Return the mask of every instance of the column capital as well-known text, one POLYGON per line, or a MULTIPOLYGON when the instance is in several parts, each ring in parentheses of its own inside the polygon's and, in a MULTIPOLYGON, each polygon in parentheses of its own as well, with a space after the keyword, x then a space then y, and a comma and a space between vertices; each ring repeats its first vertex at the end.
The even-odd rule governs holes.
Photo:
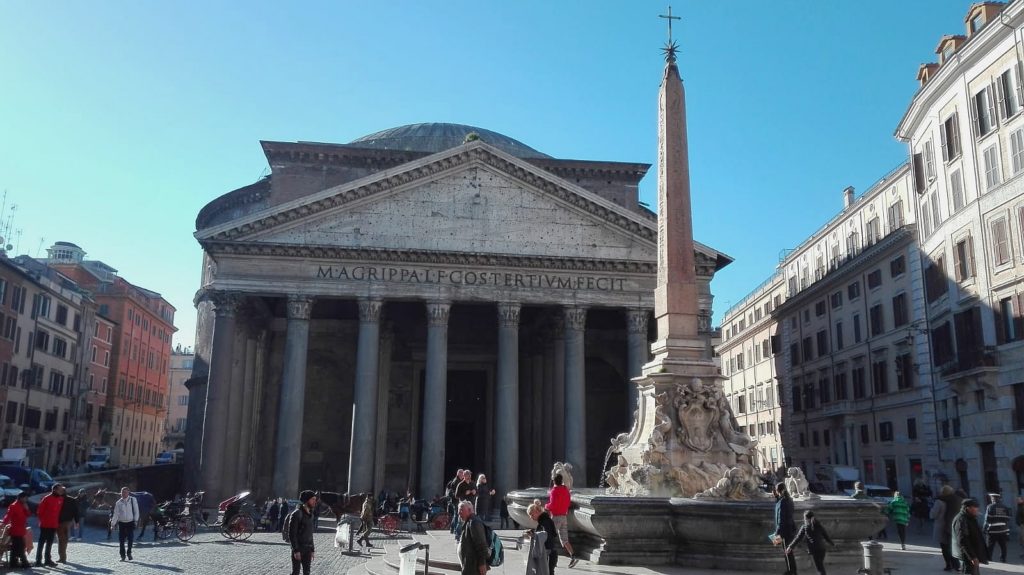
POLYGON ((587 313, 587 308, 580 306, 564 307, 564 313, 565 325, 567 329, 577 331, 583 331, 585 328, 587 313))
POLYGON ((499 302, 497 305, 499 327, 518 327, 520 318, 521 304, 518 302, 499 302))
POLYGON ((449 318, 450 308, 450 302, 444 301, 428 301, 426 304, 427 318, 428 326, 441 327, 447 326, 449 318))
POLYGON ((216 290, 208 293, 209 300, 214 304, 214 311, 216 316, 221 317, 234 317, 240 308, 242 301, 241 295, 237 292, 216 290))
POLYGON ((313 302, 313 298, 311 296, 295 294, 289 294, 287 297, 287 319, 302 319, 306 320, 310 319, 311 310, 313 302))
POLYGON ((648 326, 650 310, 646 309, 633 308, 626 310, 627 332, 635 334, 642 334, 646 335, 648 332, 648 326))
POLYGON ((381 299, 371 298, 362 298, 358 300, 359 318, 361 322, 379 322, 382 309, 383 302, 381 299))

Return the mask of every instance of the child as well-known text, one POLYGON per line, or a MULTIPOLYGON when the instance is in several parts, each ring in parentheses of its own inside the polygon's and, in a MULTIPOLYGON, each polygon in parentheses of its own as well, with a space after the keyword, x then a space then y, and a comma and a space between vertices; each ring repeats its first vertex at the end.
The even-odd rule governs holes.
POLYGON ((813 512, 809 510, 804 512, 804 521, 792 542, 786 549, 786 555, 792 554, 794 548, 802 539, 806 539, 808 550, 812 557, 819 575, 826 575, 824 564, 826 552, 825 545, 826 541, 834 550, 836 546, 827 533, 824 527, 815 520, 813 512))

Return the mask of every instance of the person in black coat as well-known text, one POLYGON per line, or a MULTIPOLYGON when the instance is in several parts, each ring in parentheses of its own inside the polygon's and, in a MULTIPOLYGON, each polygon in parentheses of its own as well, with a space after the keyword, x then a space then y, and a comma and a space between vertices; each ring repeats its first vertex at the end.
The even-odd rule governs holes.
POLYGON ((979 503, 973 499, 965 499, 962 503, 961 510, 954 518, 951 525, 952 535, 952 553, 961 561, 962 573, 978 575, 981 563, 988 564, 987 547, 980 527, 977 520, 979 512, 979 503))
POLYGON ((545 547, 548 553, 548 563, 549 575, 554 575, 555 568, 557 565, 558 555, 560 546, 558 533, 553 521, 545 509, 540 500, 534 500, 527 510, 530 517, 537 523, 537 527, 527 532, 527 536, 531 536, 538 531, 546 532, 545 547))
POLYGON ((793 548, 805 539, 808 550, 812 557, 819 575, 826 575, 824 564, 826 552, 826 541, 833 549, 837 546, 831 539, 823 525, 817 522, 812 511, 808 510, 803 513, 804 521, 793 541, 786 549, 787 556, 792 556, 793 548))
MULTIPOLYGON (((779 543, 789 549, 796 535, 796 530, 794 520, 794 504, 783 482, 778 482, 775 487, 774 492, 777 499, 775 507, 775 520, 776 528, 772 539, 780 538, 779 543)), ((792 575, 797 575, 796 561, 791 552, 785 555, 787 566, 787 574, 792 575)))

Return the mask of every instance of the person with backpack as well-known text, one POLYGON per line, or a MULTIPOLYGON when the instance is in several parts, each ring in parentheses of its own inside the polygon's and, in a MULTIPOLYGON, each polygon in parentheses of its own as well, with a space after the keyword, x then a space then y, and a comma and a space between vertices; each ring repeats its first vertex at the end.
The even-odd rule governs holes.
POLYGON ((313 510, 318 503, 315 491, 305 490, 300 493, 299 498, 302 504, 297 506, 285 519, 285 527, 291 553, 292 575, 299 575, 300 565, 303 575, 309 575, 312 561, 314 557, 314 537, 313 510))
POLYGON ((128 487, 122 487, 121 496, 114 504, 111 516, 111 527, 117 526, 118 530, 119 546, 121 561, 133 561, 132 552, 134 537, 134 530, 140 518, 139 508, 136 498, 132 496, 128 487), (127 552, 125 545, 127 541, 127 552))
POLYGON ((812 511, 808 510, 804 512, 804 522, 795 536, 785 549, 787 559, 792 556, 793 550, 802 540, 806 540, 808 551, 811 555, 819 575, 826 575, 824 564, 826 552, 826 541, 834 550, 836 546, 829 536, 823 525, 817 522, 812 511))
POLYGON ((473 503, 465 499, 458 504, 458 515, 463 525, 463 533, 458 543, 457 551, 461 566, 461 575, 485 575, 490 567, 489 562, 489 543, 484 523, 476 518, 473 503))

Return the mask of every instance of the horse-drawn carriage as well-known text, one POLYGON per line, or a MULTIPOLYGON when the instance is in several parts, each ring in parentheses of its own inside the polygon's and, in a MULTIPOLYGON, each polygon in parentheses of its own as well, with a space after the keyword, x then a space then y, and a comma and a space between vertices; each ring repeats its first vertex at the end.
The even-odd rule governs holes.
POLYGON ((201 504, 204 495, 204 491, 198 491, 194 495, 186 496, 183 509, 179 514, 177 525, 177 536, 182 541, 188 541, 194 536, 199 525, 218 528, 224 537, 234 540, 246 540, 251 536, 259 522, 261 514, 250 498, 251 491, 244 491, 219 503, 217 517, 213 523, 209 522, 209 515, 201 510, 201 504))

